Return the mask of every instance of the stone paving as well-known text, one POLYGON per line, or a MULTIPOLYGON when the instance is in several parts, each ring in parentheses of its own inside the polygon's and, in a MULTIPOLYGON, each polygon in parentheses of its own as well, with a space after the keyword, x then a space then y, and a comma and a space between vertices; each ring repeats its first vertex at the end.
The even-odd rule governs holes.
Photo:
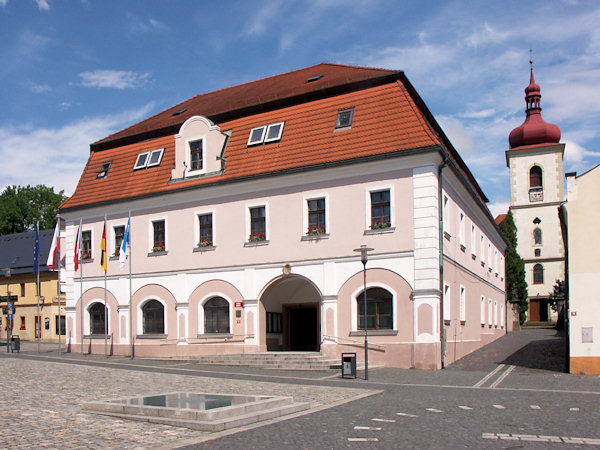
POLYGON ((314 408, 350 398, 366 393, 364 389, 294 385, 157 373, 29 360, 10 357, 0 360, 0 428, 0 448, 22 449, 41 448, 130 448, 137 449, 175 446, 179 442, 200 439, 207 433, 162 425, 117 419, 83 412, 82 405, 84 401, 179 391, 253 394, 258 395, 293 396, 296 401, 310 402, 314 408))

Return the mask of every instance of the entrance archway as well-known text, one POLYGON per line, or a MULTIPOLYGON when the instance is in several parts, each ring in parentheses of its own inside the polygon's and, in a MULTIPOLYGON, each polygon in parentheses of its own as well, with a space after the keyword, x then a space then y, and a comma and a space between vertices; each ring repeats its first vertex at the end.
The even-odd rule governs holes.
POLYGON ((261 331, 265 336, 267 351, 319 351, 321 339, 321 295, 314 285, 304 277, 289 274, 275 281, 266 290, 260 299, 264 310, 264 319, 261 326, 261 331))

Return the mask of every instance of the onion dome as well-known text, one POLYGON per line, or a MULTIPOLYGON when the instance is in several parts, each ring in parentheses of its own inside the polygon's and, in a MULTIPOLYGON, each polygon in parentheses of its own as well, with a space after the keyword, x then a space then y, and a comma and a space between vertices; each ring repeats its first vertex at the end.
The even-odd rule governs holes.
POLYGON ((545 122, 541 115, 541 107, 540 103, 541 97, 540 86, 535 83, 532 64, 534 62, 530 60, 530 84, 525 88, 526 114, 526 118, 522 125, 512 130, 509 136, 510 149, 523 146, 541 144, 551 144, 560 142, 561 133, 560 128, 556 125, 545 122))

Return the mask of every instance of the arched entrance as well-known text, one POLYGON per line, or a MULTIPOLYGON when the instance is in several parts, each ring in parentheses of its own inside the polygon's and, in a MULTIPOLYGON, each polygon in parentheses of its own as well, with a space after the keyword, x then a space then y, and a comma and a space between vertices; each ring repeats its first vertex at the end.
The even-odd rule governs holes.
POLYGON ((313 284, 302 276, 289 275, 274 281, 267 289, 261 297, 261 301, 265 314, 261 332, 266 334, 267 351, 319 351, 321 339, 321 295, 313 284))

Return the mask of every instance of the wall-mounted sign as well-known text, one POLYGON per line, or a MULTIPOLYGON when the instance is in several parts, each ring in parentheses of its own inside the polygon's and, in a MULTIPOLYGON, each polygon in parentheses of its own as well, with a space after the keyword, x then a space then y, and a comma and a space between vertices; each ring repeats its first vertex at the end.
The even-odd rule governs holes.
POLYGON ((242 308, 243 306, 243 302, 234 302, 234 306, 237 308, 242 308))

